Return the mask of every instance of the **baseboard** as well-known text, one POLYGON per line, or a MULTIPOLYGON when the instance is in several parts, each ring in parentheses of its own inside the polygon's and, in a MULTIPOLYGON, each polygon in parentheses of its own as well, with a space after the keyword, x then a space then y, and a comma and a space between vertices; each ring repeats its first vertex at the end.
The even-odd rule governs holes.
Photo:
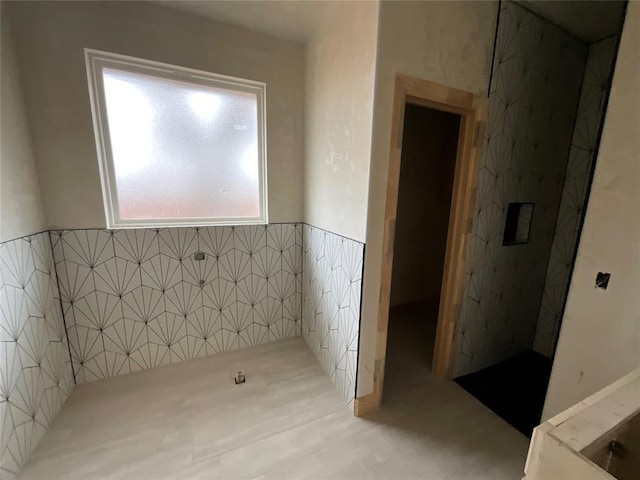
POLYGON ((376 410, 379 408, 379 404, 378 397, 374 391, 373 393, 360 397, 356 398, 354 404, 354 416, 359 417, 376 410))

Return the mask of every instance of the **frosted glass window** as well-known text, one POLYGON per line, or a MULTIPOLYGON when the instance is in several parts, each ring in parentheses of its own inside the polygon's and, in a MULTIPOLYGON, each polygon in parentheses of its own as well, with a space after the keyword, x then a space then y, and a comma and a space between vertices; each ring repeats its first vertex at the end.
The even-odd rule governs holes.
POLYGON ((121 227, 266 223, 264 84, 104 53, 86 50, 87 64, 108 227, 121 227))

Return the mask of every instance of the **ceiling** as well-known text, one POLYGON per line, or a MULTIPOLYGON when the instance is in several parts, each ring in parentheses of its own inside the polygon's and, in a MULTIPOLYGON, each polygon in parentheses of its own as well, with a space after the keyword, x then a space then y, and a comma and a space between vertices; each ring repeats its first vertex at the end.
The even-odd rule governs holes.
POLYGON ((517 2, 588 43, 600 40, 614 34, 619 30, 625 1, 615 0, 577 0, 572 1, 562 0, 549 1, 533 0, 521 0, 517 2))
POLYGON ((291 41, 304 42, 316 31, 318 25, 325 20, 330 19, 332 14, 337 14, 336 9, 340 7, 340 2, 334 2, 311 0, 300 0, 296 1, 278 0, 261 1, 257 0, 213 0, 203 1, 181 0, 155 0, 160 4, 172 8, 210 18, 223 22, 236 25, 291 41))
MULTIPOLYGON (((340 2, 316 0, 204 0, 155 0, 161 4, 169 7, 269 34, 283 39, 301 42, 308 40, 314 33, 320 24, 330 23, 332 17, 339 14, 340 2)), ((519 0, 518 3, 552 22, 588 43, 607 37, 618 31, 625 0, 519 0)))

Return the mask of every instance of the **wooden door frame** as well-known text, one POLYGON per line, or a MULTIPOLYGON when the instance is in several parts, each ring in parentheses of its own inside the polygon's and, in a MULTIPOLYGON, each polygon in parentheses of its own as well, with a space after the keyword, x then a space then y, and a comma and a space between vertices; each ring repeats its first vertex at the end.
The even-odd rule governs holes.
POLYGON ((395 230, 400 176, 403 128, 405 107, 407 103, 460 115, 460 124, 446 250, 432 370, 439 380, 448 380, 452 379, 455 329, 465 282, 465 264, 477 189, 477 181, 488 100, 486 97, 405 75, 396 75, 387 186, 380 290, 376 339, 376 355, 373 394, 362 398, 361 412, 377 408, 381 402, 387 341, 395 230))

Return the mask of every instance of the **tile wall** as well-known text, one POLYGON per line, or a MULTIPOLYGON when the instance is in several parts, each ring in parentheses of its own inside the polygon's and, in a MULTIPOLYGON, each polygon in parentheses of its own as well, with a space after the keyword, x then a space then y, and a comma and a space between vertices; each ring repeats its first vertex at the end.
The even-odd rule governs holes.
POLYGON ((604 118, 607 96, 614 64, 618 36, 616 35, 590 45, 589 49, 573 136, 566 171, 566 176, 554 235, 534 341, 534 350, 550 358, 554 354, 569 283, 574 257, 577 247, 591 173, 594 166, 600 129, 604 118))
POLYGON ((53 250, 59 282, 62 307, 66 321, 76 382, 83 383, 231 350, 280 340, 301 334, 302 252, 302 224, 271 224, 266 226, 252 226, 116 230, 68 230, 51 232, 53 250), (201 261, 196 258, 197 252, 203 254, 201 261))
POLYGON ((362 274, 364 255, 364 244, 315 227, 304 225, 303 270, 303 322, 302 335, 323 368, 340 392, 347 403, 351 406, 355 398, 362 287, 362 274))
POLYGON ((4 480, 12 479, 20 470, 71 392, 73 385, 73 376, 55 272, 49 233, 44 232, 0 244, 0 477, 4 480))
POLYGON ((222 352, 302 335, 349 406, 354 401, 355 391, 364 244, 300 223, 253 226, 114 230, 67 230, 46 232, 0 244, 0 407, 2 478, 11 479, 18 473, 76 384, 88 382, 222 352))
POLYGON ((569 34, 513 2, 502 2, 495 49, 484 150, 479 175, 475 211, 468 254, 466 286, 456 333, 456 354, 454 372, 456 377, 482 369, 532 348, 561 197, 587 51, 586 45, 569 34), (502 246, 507 207, 510 202, 531 202, 535 204, 529 242, 522 245, 502 246))

